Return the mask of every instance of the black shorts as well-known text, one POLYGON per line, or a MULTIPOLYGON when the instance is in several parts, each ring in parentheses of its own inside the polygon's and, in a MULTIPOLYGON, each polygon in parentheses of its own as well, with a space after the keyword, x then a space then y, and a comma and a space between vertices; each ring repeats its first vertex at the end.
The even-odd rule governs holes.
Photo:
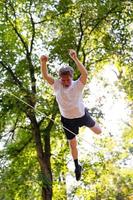
POLYGON ((89 113, 86 107, 85 109, 85 115, 83 117, 71 119, 63 118, 65 117, 61 116, 61 121, 63 125, 64 130, 67 138, 69 140, 73 139, 79 132, 79 127, 86 126, 90 128, 94 126, 95 125, 95 121, 91 118, 89 113))

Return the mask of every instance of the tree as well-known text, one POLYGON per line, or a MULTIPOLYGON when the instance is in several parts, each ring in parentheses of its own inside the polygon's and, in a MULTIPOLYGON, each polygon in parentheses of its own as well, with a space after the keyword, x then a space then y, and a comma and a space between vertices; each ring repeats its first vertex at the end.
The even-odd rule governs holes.
MULTIPOLYGON (((1 198, 12 199, 31 199, 35 198, 39 199, 39 193, 42 188, 42 199, 48 200, 55 196, 52 192, 52 183, 55 192, 57 184, 63 186, 64 199, 66 198, 65 185, 65 176, 66 168, 62 172, 59 166, 65 165, 66 161, 62 157, 68 153, 64 146, 60 152, 56 143, 60 146, 59 140, 65 138, 60 134, 62 129, 54 125, 54 122, 59 121, 57 105, 50 89, 46 83, 42 83, 37 52, 39 48, 50 52, 50 64, 49 69, 54 76, 56 71, 54 60, 58 60, 59 64, 68 62, 73 65, 69 59, 67 52, 69 48, 74 48, 77 52, 81 60, 86 66, 90 74, 90 80, 95 67, 97 73, 106 62, 114 60, 118 63, 118 68, 122 79, 124 88, 128 88, 127 92, 130 93, 132 80, 127 78, 132 74, 131 65, 131 36, 132 32, 128 28, 132 21, 132 9, 133 5, 131 1, 97 1, 79 0, 74 2, 66 0, 54 1, 53 0, 39 1, 32 0, 26 1, 3 0, 0 5, 0 16, 1 20, 0 33, 0 43, 1 47, 0 51, 1 101, 0 99, 1 119, 1 140, 4 144, 4 148, 1 152, 2 171, 1 176, 2 183, 1 184, 2 191, 1 198), (54 160, 54 155, 51 163, 51 156, 53 151, 51 147, 57 150, 58 158, 56 163, 54 160), (126 75, 126 82, 123 72, 123 67, 122 63, 127 63, 124 69, 128 68, 126 75), (46 93, 42 99, 42 89, 46 93), (17 180, 14 185, 14 173, 17 180), (38 161, 36 160, 35 149, 36 149, 38 161), (57 181, 55 180, 58 176, 62 178, 57 181), (21 185, 17 189, 17 183, 21 185), (32 175, 33 181, 29 180, 32 175), (21 162, 23 166, 19 168, 21 162), (30 188, 35 183, 33 189, 30 188), (52 164, 53 170, 50 169, 52 164), (4 193, 8 190, 8 194, 4 193), (11 187, 13 183, 14 188, 11 187)), ((75 78, 79 75, 77 72, 75 78)))
MULTIPOLYGON (((1 43, 2 47, 1 52, 1 67, 2 75, 6 73, 6 77, 4 79, 2 76, 2 81, 3 89, 5 88, 17 96, 21 97, 30 107, 21 103, 19 100, 14 98, 6 91, 2 91, 2 98, 1 103, 2 105, 1 118, 3 121, 5 126, 2 126, 2 129, 6 127, 6 125, 9 131, 7 136, 9 141, 9 149, 13 143, 10 136, 15 139, 15 143, 13 147, 13 153, 21 152, 26 146, 30 143, 31 139, 34 139, 36 150, 41 172, 42 184, 42 199, 52 199, 52 175, 50 161, 50 155, 51 157, 50 148, 50 130, 52 129, 53 123, 50 119, 54 119, 57 112, 55 99, 51 98, 51 109, 53 108, 52 115, 48 118, 45 117, 48 115, 43 116, 38 120, 38 115, 36 114, 34 109, 37 103, 36 96, 37 92, 37 88, 35 74, 35 70, 37 70, 37 74, 39 73, 39 68, 37 69, 35 59, 38 59, 34 55, 32 59, 36 30, 35 32, 35 23, 33 17, 35 6, 34 2, 21 2, 7 1, 2 3, 3 13, 2 18, 1 43), (29 129, 28 134, 31 134, 30 139, 21 140, 21 146, 17 144, 17 138, 21 131, 21 129, 25 130, 29 129), (40 131, 43 120, 45 125, 44 130, 40 131)), ((13 156, 11 150, 8 154, 13 156)), ((45 112, 45 108, 43 111, 45 112)))

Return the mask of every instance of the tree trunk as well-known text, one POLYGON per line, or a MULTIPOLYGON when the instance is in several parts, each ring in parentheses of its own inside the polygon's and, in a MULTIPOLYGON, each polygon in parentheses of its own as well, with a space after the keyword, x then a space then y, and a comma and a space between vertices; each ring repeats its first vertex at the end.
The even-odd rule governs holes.
POLYGON ((33 111, 32 112, 31 110, 27 112, 27 116, 28 116, 31 122, 32 127, 32 131, 34 138, 36 146, 37 155, 40 166, 42 178, 42 199, 45 200, 52 200, 52 174, 51 170, 50 155, 50 148, 47 149, 45 153, 43 150, 43 148, 41 140, 41 136, 38 123, 37 122, 36 118, 33 111))

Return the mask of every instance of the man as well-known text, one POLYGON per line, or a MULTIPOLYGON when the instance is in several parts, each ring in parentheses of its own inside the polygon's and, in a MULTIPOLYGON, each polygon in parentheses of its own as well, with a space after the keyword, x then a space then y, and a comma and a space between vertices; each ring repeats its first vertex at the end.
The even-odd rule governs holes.
POLYGON ((87 110, 84 105, 82 96, 82 92, 86 83, 88 74, 87 70, 79 60, 76 53, 73 49, 70 49, 69 52, 70 57, 72 58, 76 65, 80 73, 80 78, 75 81, 73 81, 73 69, 70 67, 64 67, 59 70, 59 78, 60 79, 56 80, 48 73, 47 66, 48 57, 43 55, 42 55, 40 59, 42 75, 45 81, 46 80, 53 87, 61 115, 61 121, 63 125, 66 136, 68 140, 71 151, 72 156, 75 164, 75 169, 76 181, 80 180, 81 176, 81 171, 82 169, 78 161, 78 155, 77 144, 76 135, 77 135, 79 131, 79 127, 84 126, 86 126, 90 128, 94 133, 99 134, 101 133, 101 129, 97 123, 91 118, 87 110))

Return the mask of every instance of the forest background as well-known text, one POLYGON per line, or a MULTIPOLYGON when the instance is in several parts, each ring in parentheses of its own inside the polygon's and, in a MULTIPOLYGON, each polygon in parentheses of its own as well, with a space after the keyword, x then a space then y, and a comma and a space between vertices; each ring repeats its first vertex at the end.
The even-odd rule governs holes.
POLYGON ((30 0, 1 0, 0 3, 0 145, 0 200, 52 200, 79 200, 129 200, 133 198, 133 171, 132 167, 133 141, 133 125, 132 121, 133 97, 133 27, 133 2, 124 0, 30 0), (99 122, 103 129, 102 135, 97 137, 88 130, 82 128, 79 135, 80 161, 84 168, 81 181, 76 182, 74 176, 72 160, 70 156, 69 148, 60 123, 60 116, 55 98, 52 90, 47 83, 42 80, 42 76, 40 70, 39 58, 41 54, 45 54, 49 55, 49 63, 48 68, 50 73, 56 78, 58 77, 58 69, 64 65, 71 65, 75 71, 75 79, 80 75, 68 54, 70 48, 75 49, 81 62, 85 65, 88 71, 88 83, 85 89, 84 98, 92 116, 99 122))

